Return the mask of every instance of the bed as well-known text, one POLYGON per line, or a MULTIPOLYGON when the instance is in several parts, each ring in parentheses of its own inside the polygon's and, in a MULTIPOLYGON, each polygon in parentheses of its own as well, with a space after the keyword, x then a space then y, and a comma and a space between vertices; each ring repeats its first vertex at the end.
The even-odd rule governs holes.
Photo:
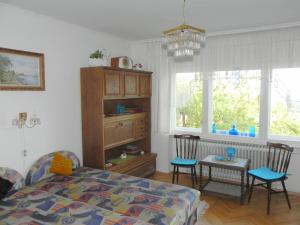
POLYGON ((61 176, 48 173, 53 153, 43 157, 30 169, 26 178, 26 186, 0 201, 0 224, 6 225, 15 224, 23 225, 60 224, 110 225, 114 224, 119 225, 125 224, 140 225, 144 224, 163 225, 191 225, 196 223, 203 209, 203 205, 200 201, 200 192, 196 190, 180 186, 116 173, 112 172, 83 167, 81 167, 78 159, 73 153, 64 151, 60 152, 73 160, 73 174, 70 176, 61 176))

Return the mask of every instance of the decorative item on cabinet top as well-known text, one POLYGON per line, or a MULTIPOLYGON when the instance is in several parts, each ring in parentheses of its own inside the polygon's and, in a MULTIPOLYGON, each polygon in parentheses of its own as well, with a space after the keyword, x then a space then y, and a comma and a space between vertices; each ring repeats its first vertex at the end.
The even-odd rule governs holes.
POLYGON ((130 58, 126 56, 119 56, 121 57, 117 57, 111 58, 111 66, 115 68, 117 68, 132 69, 133 67, 133 60, 130 58))
POLYGON ((108 54, 106 49, 101 49, 103 50, 97 50, 91 54, 90 53, 89 61, 89 65, 92 66, 108 66, 108 62, 109 54, 108 54))
POLYGON ((140 63, 136 63, 133 65, 133 69, 138 70, 142 70, 143 69, 143 65, 140 63))

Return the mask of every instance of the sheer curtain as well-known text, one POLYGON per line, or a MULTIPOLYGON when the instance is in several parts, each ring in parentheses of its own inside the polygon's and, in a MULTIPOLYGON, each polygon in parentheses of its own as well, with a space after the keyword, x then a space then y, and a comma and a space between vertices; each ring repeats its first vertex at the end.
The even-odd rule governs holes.
MULTIPOLYGON (((132 44, 132 53, 134 60, 142 63, 147 70, 153 71, 152 123, 152 128, 154 132, 162 134, 168 134, 174 129, 175 123, 175 116, 174 112, 175 104, 174 92, 175 86, 175 74, 181 72, 202 72, 205 79, 210 79, 213 71, 228 70, 237 70, 258 69, 270 72, 272 68, 293 67, 300 67, 300 27, 275 30, 255 32, 239 34, 210 37, 207 38, 206 47, 202 49, 200 55, 195 57, 192 61, 175 61, 167 55, 166 51, 162 48, 160 40, 152 40, 139 42, 132 44)), ((263 78, 265 82, 269 82, 270 74, 263 73, 263 78)))

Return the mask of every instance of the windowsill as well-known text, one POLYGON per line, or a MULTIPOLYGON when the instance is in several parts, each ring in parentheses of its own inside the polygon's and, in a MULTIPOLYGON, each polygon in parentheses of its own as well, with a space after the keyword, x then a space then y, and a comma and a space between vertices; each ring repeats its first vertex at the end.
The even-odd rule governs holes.
POLYGON ((198 135, 202 138, 204 139, 220 141, 230 141, 240 143, 259 144, 266 144, 266 141, 261 140, 258 136, 254 137, 233 135, 223 134, 206 134, 202 133, 202 129, 200 128, 189 128, 177 127, 177 128, 173 130, 170 134, 170 135, 177 134, 185 134, 198 135))
POLYGON ((238 143, 255 144, 265 145, 266 143, 266 141, 262 140, 257 136, 256 137, 242 136, 235 135, 217 134, 210 134, 206 135, 202 135, 202 138, 205 138, 210 140, 223 141, 229 141, 238 143))
MULTIPOLYGON (((204 139, 220 141, 226 141, 239 143, 246 144, 255 144, 266 145, 267 141, 274 142, 278 142, 290 145, 294 147, 299 149, 300 147, 300 138, 288 136, 279 136, 275 135, 269 136, 268 140, 262 139, 261 139, 258 134, 256 137, 243 136, 239 136, 224 134, 206 134, 202 133, 202 129, 200 128, 189 128, 177 127, 177 128, 173 130, 170 134, 170 135, 179 134, 186 134, 197 135, 204 139)), ((300 151, 295 151, 299 152, 300 154, 300 151)))
POLYGON ((183 127, 176 127, 172 133, 172 134, 179 133, 181 134, 182 133, 190 132, 188 133, 193 134, 199 135, 199 133, 202 133, 202 129, 201 128, 197 128, 183 127))

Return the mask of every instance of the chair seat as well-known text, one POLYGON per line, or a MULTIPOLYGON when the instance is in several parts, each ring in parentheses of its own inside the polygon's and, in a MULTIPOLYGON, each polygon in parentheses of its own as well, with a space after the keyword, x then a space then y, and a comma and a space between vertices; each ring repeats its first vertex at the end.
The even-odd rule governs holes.
POLYGON ((260 168, 251 170, 248 171, 249 174, 254 176, 258 178, 260 178, 266 180, 275 180, 280 179, 286 175, 285 173, 281 173, 275 172, 268 168, 264 167, 260 168))
POLYGON ((197 160, 191 159, 183 159, 179 157, 177 157, 171 161, 171 164, 174 165, 189 166, 193 166, 197 164, 197 160))

